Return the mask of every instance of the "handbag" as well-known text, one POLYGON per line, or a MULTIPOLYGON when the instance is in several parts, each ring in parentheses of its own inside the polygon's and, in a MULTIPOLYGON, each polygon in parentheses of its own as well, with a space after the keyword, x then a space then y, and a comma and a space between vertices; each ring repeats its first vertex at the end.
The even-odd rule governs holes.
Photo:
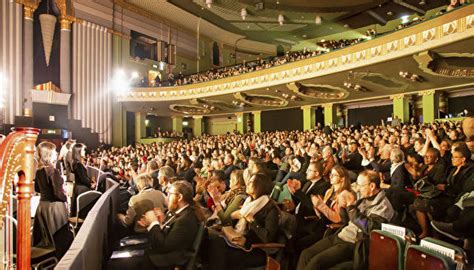
POLYGON ((420 179, 414 184, 415 190, 419 192, 419 197, 421 197, 427 199, 431 199, 436 197, 440 195, 441 191, 436 188, 436 186, 429 182, 427 176, 424 177, 420 179))
POLYGON ((233 245, 237 247, 244 247, 246 240, 245 236, 241 233, 237 232, 232 226, 226 226, 222 227, 222 232, 227 241, 233 245))

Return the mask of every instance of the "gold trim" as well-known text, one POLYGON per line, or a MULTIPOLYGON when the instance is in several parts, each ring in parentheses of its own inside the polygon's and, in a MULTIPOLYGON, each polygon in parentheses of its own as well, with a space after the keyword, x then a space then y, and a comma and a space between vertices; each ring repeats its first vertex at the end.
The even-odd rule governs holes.
POLYGON ((72 21, 69 20, 65 18, 61 18, 60 21, 60 29, 63 30, 69 30, 70 32, 71 28, 72 21))
POLYGON ((420 91, 418 94, 418 96, 425 96, 434 95, 436 92, 436 90, 428 90, 424 91, 420 91))
POLYGON ((24 11, 24 19, 31 20, 33 20, 33 16, 36 9, 37 8, 35 8, 28 6, 25 5, 23 9, 24 11))

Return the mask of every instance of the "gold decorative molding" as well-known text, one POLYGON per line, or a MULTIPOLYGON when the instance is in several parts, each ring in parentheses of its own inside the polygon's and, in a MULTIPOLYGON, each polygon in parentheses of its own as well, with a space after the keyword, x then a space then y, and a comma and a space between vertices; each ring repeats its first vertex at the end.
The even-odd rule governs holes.
POLYGON ((392 100, 400 99, 404 99, 405 98, 405 94, 399 94, 395 95, 391 95, 390 98, 392 100))
POLYGON ((61 18, 60 21, 60 29, 62 30, 66 30, 70 31, 71 29, 71 27, 72 21, 65 18, 61 18))
POLYGON ((24 11, 24 19, 31 20, 33 20, 34 10, 35 12, 36 8, 32 8, 34 7, 24 5, 23 9, 24 11))
POLYGON ((32 8, 35 10, 36 10, 39 5, 40 1, 41 0, 16 0, 16 3, 32 8))
POLYGON ((434 90, 425 90, 427 91, 422 91, 418 93, 418 96, 428 96, 433 95, 437 92, 434 90))
POLYGON ((327 104, 322 104, 322 106, 324 109, 327 108, 332 109, 334 105, 333 103, 325 103, 327 104))
POLYGON ((128 35, 118 31, 114 30, 110 28, 107 28, 107 32, 111 33, 111 34, 119 37, 124 39, 131 40, 131 36, 128 35))
POLYGON ((468 53, 435 53, 430 51, 426 51, 412 56, 418 64, 418 67, 425 73, 437 76, 453 78, 467 78, 474 77, 474 68, 470 68, 474 62, 474 54, 468 53), (467 66, 461 67, 450 65, 443 60, 449 58, 464 58, 467 66))

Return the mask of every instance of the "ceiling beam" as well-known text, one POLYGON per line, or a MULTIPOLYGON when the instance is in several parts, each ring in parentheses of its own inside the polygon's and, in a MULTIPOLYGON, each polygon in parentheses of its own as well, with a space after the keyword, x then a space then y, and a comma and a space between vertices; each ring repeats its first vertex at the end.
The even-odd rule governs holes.
POLYGON ((407 3, 402 0, 394 0, 393 2, 398 5, 402 6, 410 10, 414 11, 419 14, 424 15, 426 14, 426 11, 415 6, 411 4, 407 3))
POLYGON ((383 25, 385 25, 387 22, 387 20, 386 20, 381 16, 377 13, 371 10, 367 10, 366 13, 370 16, 375 19, 375 20, 383 25))

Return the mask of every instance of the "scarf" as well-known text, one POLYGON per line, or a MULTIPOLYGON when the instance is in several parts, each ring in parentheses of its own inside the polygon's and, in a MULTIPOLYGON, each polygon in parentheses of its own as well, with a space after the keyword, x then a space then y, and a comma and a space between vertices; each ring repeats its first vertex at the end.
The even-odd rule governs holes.
POLYGON ((248 197, 245 201, 241 209, 240 208, 240 213, 241 217, 235 226, 235 231, 241 235, 245 235, 246 233, 247 225, 247 221, 244 217, 250 216, 254 217, 270 200, 269 196, 268 195, 264 195, 253 201, 251 197, 248 197))
POLYGON ((228 206, 233 200, 236 196, 241 195, 245 195, 245 189, 241 187, 234 189, 229 191, 226 193, 223 201, 226 206, 228 206))

